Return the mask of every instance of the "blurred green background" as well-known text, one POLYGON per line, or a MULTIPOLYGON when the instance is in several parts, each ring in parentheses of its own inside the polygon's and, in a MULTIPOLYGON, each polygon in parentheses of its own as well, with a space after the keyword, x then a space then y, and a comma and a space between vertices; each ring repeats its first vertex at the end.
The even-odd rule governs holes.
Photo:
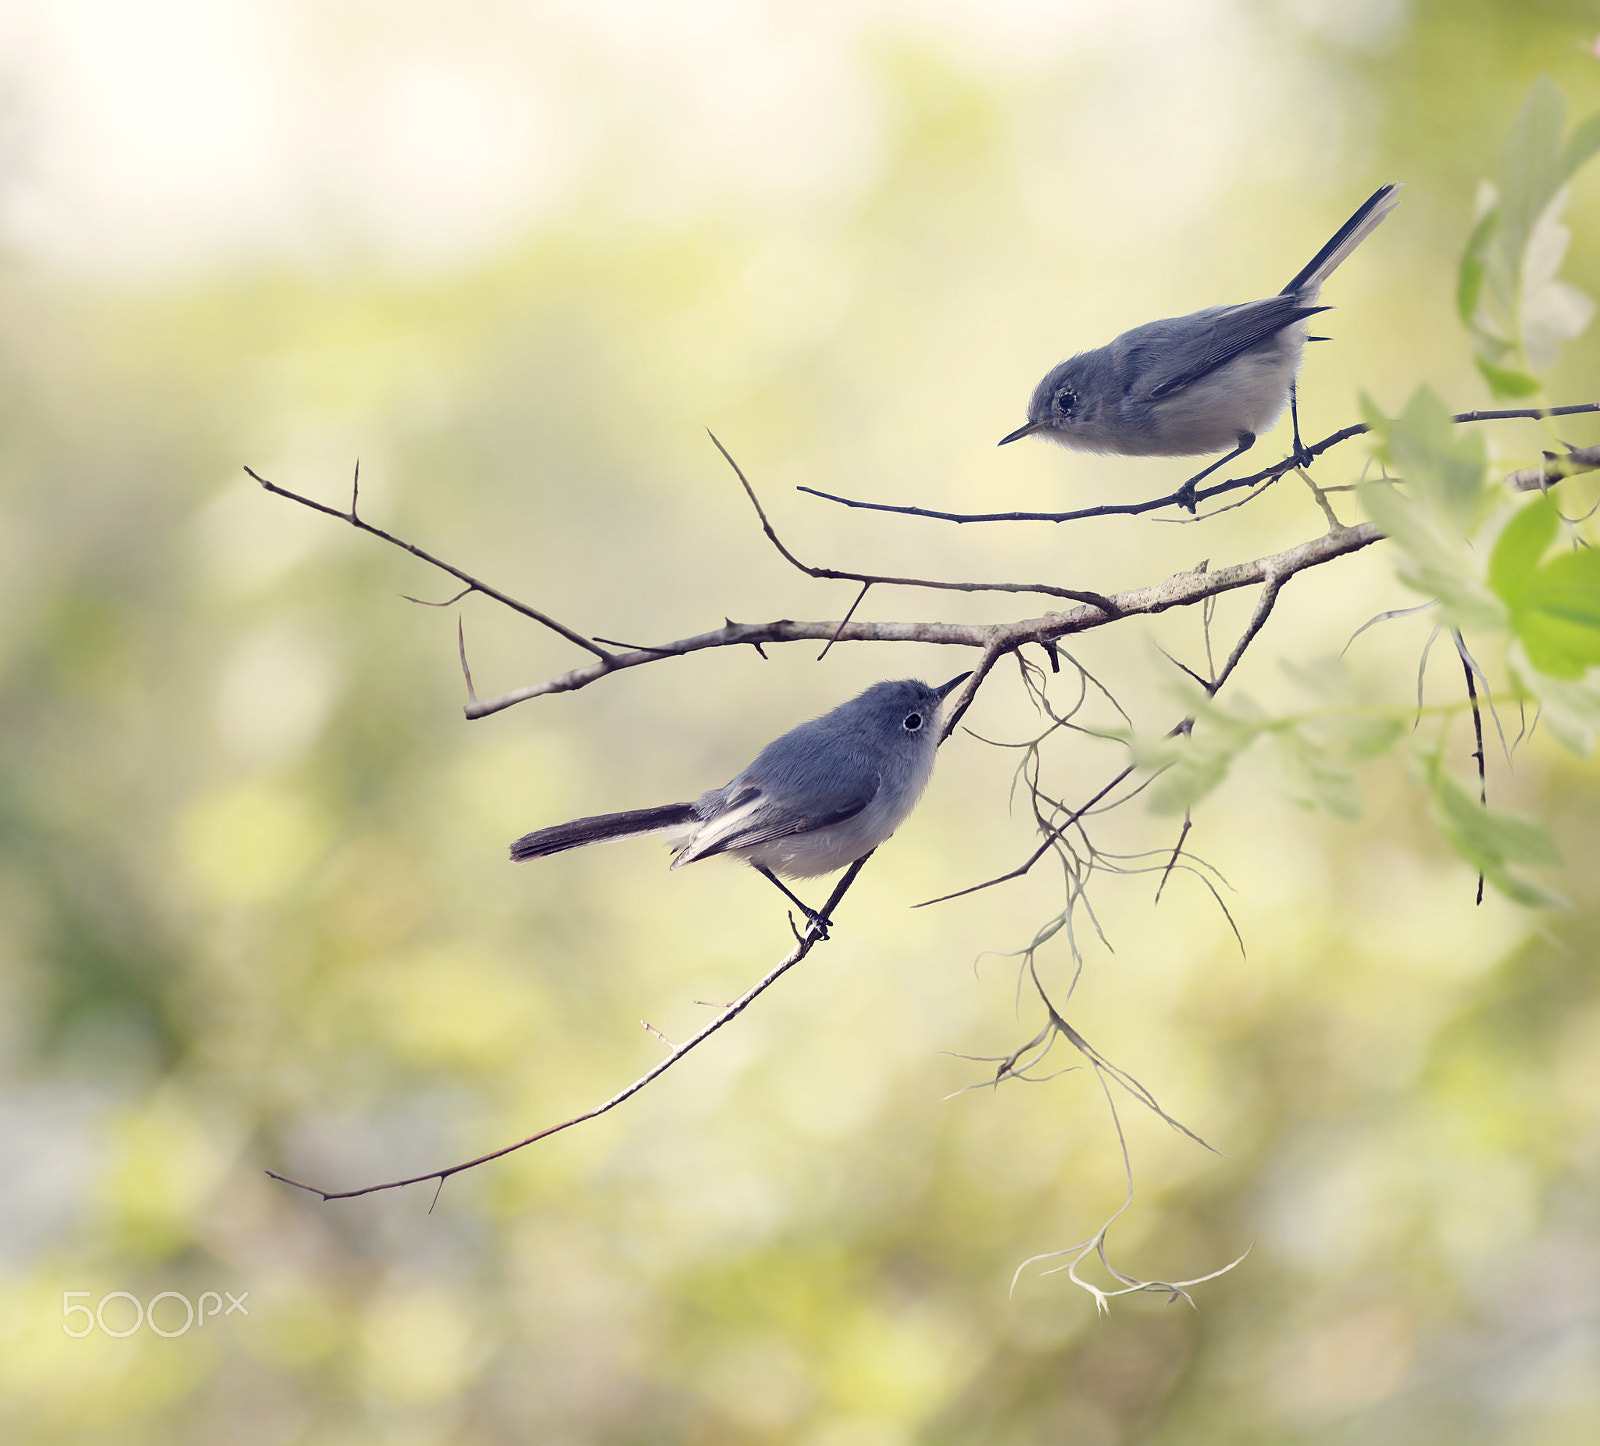
MULTIPOLYGON (((933 910, 907 906, 1015 866, 1035 840, 1007 793, 1015 755, 957 735, 924 804, 848 897, 834 938, 747 1015, 621 1111, 448 1184, 327 1205, 267 1180, 272 1167, 336 1188, 431 1169, 516 1138, 609 1096, 678 1040, 782 957, 789 930, 765 883, 719 862, 668 876, 661 848, 637 841, 511 868, 509 839, 574 814, 667 801, 724 781, 770 737, 882 676, 950 677, 968 658, 924 645, 709 651, 464 723, 457 615, 485 696, 581 662, 561 640, 480 599, 435 612, 401 600, 455 591, 416 561, 256 489, 241 465, 341 506, 359 456, 366 515, 589 634, 653 643, 739 620, 840 617, 855 590, 806 580, 773 553, 704 428, 729 445, 802 558, 845 569, 1118 589, 1292 545, 1323 526, 1302 488, 1192 528, 1124 518, 1065 528, 958 528, 830 508, 795 484, 944 508, 1059 508, 1165 492, 1182 464, 996 447, 1047 366, 1138 321, 1275 290, 1378 182, 1405 180, 1405 204, 1328 286, 1329 324, 1301 379, 1307 438, 1355 420, 1358 388, 1392 411, 1423 381, 1458 407, 1489 405, 1452 311, 1455 258, 1527 85, 1550 72, 1580 117, 1600 106, 1596 7, 1550 0, 732 4, 15 3, 0 10, 0 730, 0 1128, 0 1433, 15 1442, 476 1443, 1590 1442, 1600 1437, 1600 1012, 1595 770, 1539 736, 1490 768, 1492 797, 1548 819, 1572 911, 1539 917, 1474 892, 1394 760, 1374 766, 1358 826, 1300 811, 1258 757, 1198 810, 1192 845, 1225 872, 1246 953, 1196 882, 1109 881, 1072 1021, 1225 1157, 1208 1154, 1123 1101, 1137 1196, 1111 1237, 1112 1260, 1142 1277, 1196 1276, 1252 1252, 1188 1305, 1137 1295, 1100 1319, 1082 1291, 1018 1263, 1088 1236, 1124 1194, 1118 1141, 1092 1074, 951 1096, 1038 1027, 1009 959, 1060 906, 1061 878, 1037 876, 933 910), (164 1293, 246 1295, 241 1311, 162 1339, 119 1297, 81 1340, 62 1302, 164 1293)), ((1335 652, 1368 616, 1413 602, 1379 548, 1294 581, 1237 682, 1266 706, 1291 695, 1278 663, 1335 652)), ((1160 646, 1199 666, 1199 618, 1169 615, 1107 629, 1076 650, 1148 730, 1174 721, 1160 646)), ((1364 687, 1403 706, 1429 624, 1416 618, 1364 634, 1350 656, 1364 687)), ((863 616, 1009 620, 1041 602, 877 591, 863 616)), ((967 721, 994 740, 1038 731, 1013 671, 1000 670, 967 721)), ((1600 292, 1600 182, 1579 176, 1568 275, 1600 292)), ((1080 741, 1051 762, 1064 797, 1087 798, 1122 764, 1119 745, 1080 741)), ((1567 350, 1551 399, 1596 399, 1594 333, 1567 350)), ((1134 805, 1106 829, 1127 850, 1170 847, 1176 827, 1134 805)), ((1506 467, 1539 447, 1529 425, 1488 430, 1506 467)), ((1436 651, 1429 697, 1456 699, 1460 670, 1436 651)), ((1347 447, 1318 468, 1323 482, 1353 481, 1363 457, 1347 447)), ((1222 647, 1248 616, 1248 596, 1218 608, 1222 647)), ((1072 967, 1059 941, 1040 960, 1058 990, 1072 967)))

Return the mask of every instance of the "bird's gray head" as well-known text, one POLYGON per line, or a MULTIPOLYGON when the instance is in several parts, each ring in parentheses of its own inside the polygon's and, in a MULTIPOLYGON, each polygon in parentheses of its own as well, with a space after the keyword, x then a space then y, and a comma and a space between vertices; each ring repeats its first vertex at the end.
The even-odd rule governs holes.
POLYGON ((848 709, 888 746, 934 734, 942 701, 971 674, 964 673, 941 686, 933 687, 914 679, 887 681, 873 685, 840 710, 848 709))
POLYGON ((1081 357, 1075 357, 1057 365, 1039 382, 1029 402, 1027 424, 1004 437, 998 445, 1004 445, 1035 433, 1054 434, 1057 441, 1069 434, 1083 419, 1085 411, 1081 357))

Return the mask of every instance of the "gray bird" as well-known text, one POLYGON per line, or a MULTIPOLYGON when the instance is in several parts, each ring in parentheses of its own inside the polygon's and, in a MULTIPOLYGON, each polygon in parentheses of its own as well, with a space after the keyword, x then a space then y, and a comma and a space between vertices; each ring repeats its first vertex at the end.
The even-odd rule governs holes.
POLYGON ((672 870, 717 853, 741 858, 766 877, 813 920, 818 917, 777 878, 810 878, 838 870, 861 858, 887 839, 910 813, 928 784, 936 759, 941 701, 971 674, 965 673, 936 689, 917 680, 883 681, 824 715, 803 723, 767 745, 752 763, 725 786, 705 792, 696 801, 582 818, 526 834, 511 845, 511 859, 519 862, 602 841, 658 833, 667 834, 675 852, 672 870))
MULTIPOLYGON (((1377 190, 1278 295, 1236 305, 1209 307, 1184 316, 1154 321, 1126 331, 1106 346, 1078 354, 1054 367, 1038 384, 1028 405, 1028 423, 1002 439, 1000 446, 1036 433, 1071 448, 1102 454, 1189 456, 1234 449, 1183 484, 1178 500, 1193 512, 1196 483, 1246 450, 1279 419, 1286 403, 1294 409, 1295 381, 1306 340, 1306 319, 1327 308, 1316 304, 1322 283, 1399 203, 1398 183, 1377 190)), ((1309 461, 1294 415, 1295 457, 1309 461)))

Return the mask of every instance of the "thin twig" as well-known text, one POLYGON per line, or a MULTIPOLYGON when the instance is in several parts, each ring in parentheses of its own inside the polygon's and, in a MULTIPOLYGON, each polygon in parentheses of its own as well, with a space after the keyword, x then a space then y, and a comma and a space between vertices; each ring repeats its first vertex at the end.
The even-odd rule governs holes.
POLYGON ((355 509, 356 496, 353 490, 351 511, 343 512, 284 488, 266 479, 246 465, 244 470, 267 491, 348 523, 357 529, 377 537, 458 579, 470 590, 480 592, 553 631, 604 661, 613 656, 591 640, 545 614, 402 539, 361 519, 355 509))
POLYGON ((813 566, 800 561, 779 538, 748 478, 717 437, 708 432, 713 443, 734 471, 756 511, 764 532, 782 557, 798 570, 815 579, 852 581, 868 585, 885 585, 960 592, 990 592, 1038 594, 1086 603, 1110 611, 1113 605, 1101 594, 1087 590, 1065 588, 1048 584, 988 583, 954 582, 865 574, 813 566))
POLYGON ((1368 629, 1378 624, 1399 618, 1416 615, 1437 606, 1436 601, 1431 599, 1427 602, 1408 608, 1391 610, 1380 613, 1371 618, 1353 632, 1339 655, 1341 659, 1357 638, 1368 629))
POLYGON ((451 606, 470 594, 478 590, 476 586, 470 584, 461 589, 458 593, 449 598, 442 601, 435 601, 423 599, 407 594, 401 594, 402 599, 422 606, 436 608, 443 608, 451 606))
MULTIPOLYGON (((715 1018, 624 1089, 592 1109, 512 1143, 463 1162, 418 1175, 346 1190, 328 1190, 270 1170, 265 1172, 270 1178, 321 1197, 324 1201, 346 1199, 432 1181, 443 1182, 453 1176, 521 1150, 532 1144, 607 1113, 646 1087, 722 1027, 733 1020, 809 953, 821 937, 815 925, 809 927, 787 956, 752 987, 720 1011, 715 1018)), ((829 918, 865 865, 870 854, 852 863, 832 892, 820 915, 829 918)))
MULTIPOLYGON (((1136 771, 1132 764, 1119 773, 1087 803, 1070 813, 1066 819, 1050 828, 1040 846, 1017 868, 974 885, 915 905, 919 908, 950 901, 1025 876, 1071 827, 1078 823, 1102 799, 1136 771)), ((1267 567, 1261 579, 1264 585, 1251 619, 1214 683, 1205 685, 1209 696, 1214 697, 1233 672, 1246 650, 1263 628, 1283 587, 1294 571, 1279 572, 1267 567)), ((1169 737, 1188 731, 1195 721, 1191 715, 1169 729, 1169 737)), ((1322 539, 1347 537, 1373 525, 1361 523, 1361 527, 1328 534, 1322 539)), ((1181 575, 1190 578, 1224 577, 1225 573, 1197 572, 1181 575)))
MULTIPOLYGON (((859 593, 839 625, 841 631, 849 623, 873 584, 869 582, 864 582, 859 593)), ((837 630, 817 657, 819 663, 824 660, 838 638, 837 630)))
POLYGON ((1026 875, 1060 837, 1089 812, 1095 805, 1135 772, 1134 766, 1129 765, 1086 803, 1074 811, 1062 822, 1054 826, 1035 852, 1021 865, 1007 873, 961 890, 916 904, 915 908, 927 907, 959 898, 1026 875))
POLYGON ((472 677, 468 663, 464 639, 464 620, 458 615, 458 643, 461 665, 469 697, 469 704, 477 701, 472 677))
POLYGON ((1158 905, 1167 882, 1182 854, 1184 844, 1192 828, 1191 810, 1186 809, 1181 831, 1170 858, 1162 874, 1153 904, 1158 905))
POLYGON ((1264 626, 1284 585, 1292 574, 1268 573, 1264 579, 1264 585, 1250 622, 1231 652, 1220 674, 1207 690, 1213 698, 1230 676, 1242 658, 1245 651, 1264 626))
MULTIPOLYGON (((1480 806, 1487 808, 1486 781, 1486 764, 1481 717, 1477 695, 1474 666, 1467 652, 1464 640, 1459 630, 1452 630, 1452 636, 1463 666, 1474 726, 1475 749, 1474 753, 1480 785, 1480 806)), ((1480 872, 1477 883, 1476 904, 1481 906, 1484 895, 1484 875, 1480 872)))

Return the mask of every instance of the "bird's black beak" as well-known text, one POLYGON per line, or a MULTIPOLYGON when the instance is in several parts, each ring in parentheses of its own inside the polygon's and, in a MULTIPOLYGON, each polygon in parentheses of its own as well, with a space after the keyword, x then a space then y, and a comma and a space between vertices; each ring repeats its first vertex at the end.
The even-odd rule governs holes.
POLYGON ((942 700, 946 697, 960 684, 972 675, 970 670, 959 675, 943 685, 933 690, 938 698, 942 700))
POLYGON ((1029 435, 1041 429, 1045 424, 1041 421, 1029 423, 1007 435, 996 445, 1003 446, 1029 435))

